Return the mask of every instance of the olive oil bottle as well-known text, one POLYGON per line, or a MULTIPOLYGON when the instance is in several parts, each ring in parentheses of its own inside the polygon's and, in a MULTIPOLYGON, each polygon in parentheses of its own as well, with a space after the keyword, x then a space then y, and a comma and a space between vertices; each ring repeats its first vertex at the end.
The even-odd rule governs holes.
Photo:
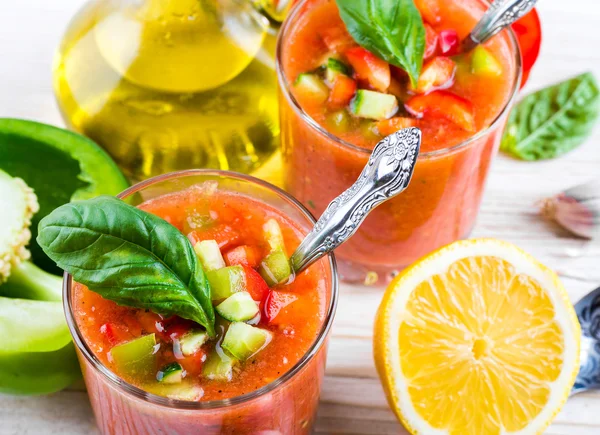
POLYGON ((132 180, 139 180, 167 172, 192 168, 216 168, 247 172, 257 169, 278 150, 279 138, 277 91, 274 56, 275 32, 267 18, 257 11, 255 2, 247 0, 94 0, 86 5, 71 22, 56 57, 54 69, 54 85, 59 107, 69 127, 88 136, 104 147, 132 180))

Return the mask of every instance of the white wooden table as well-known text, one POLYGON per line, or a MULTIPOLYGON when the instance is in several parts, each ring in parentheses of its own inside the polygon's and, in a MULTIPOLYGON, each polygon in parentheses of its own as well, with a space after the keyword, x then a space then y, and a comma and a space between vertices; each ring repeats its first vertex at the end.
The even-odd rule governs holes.
MULTIPOLYGON (((588 246, 582 241, 570 238, 565 232, 537 218, 534 203, 538 200, 600 174, 600 126, 594 136, 584 146, 562 158, 546 162, 526 163, 499 156, 493 167, 484 202, 474 236, 496 237, 516 243, 559 272, 574 302, 587 292, 600 284, 600 246, 588 246), (581 249, 582 255, 572 258, 566 254, 581 249)), ((346 286, 342 286, 341 298, 330 345, 327 371, 316 433, 378 434, 405 433, 388 408, 374 368, 371 349, 373 318, 383 290, 346 286)), ((0 7, 0 116, 19 117, 62 125, 52 92, 51 73, 52 57, 64 27, 84 0, 1 0, 0 7)), ((600 2, 596 0, 541 0, 539 5, 544 31, 541 57, 527 87, 529 91, 587 70, 593 70, 600 79, 600 2)), ((75 389, 45 397, 20 397, 0 396, 0 434, 55 434, 96 433, 93 417, 85 392, 75 389)), ((588 393, 572 398, 548 430, 547 434, 578 435, 600 434, 600 393, 588 393)))

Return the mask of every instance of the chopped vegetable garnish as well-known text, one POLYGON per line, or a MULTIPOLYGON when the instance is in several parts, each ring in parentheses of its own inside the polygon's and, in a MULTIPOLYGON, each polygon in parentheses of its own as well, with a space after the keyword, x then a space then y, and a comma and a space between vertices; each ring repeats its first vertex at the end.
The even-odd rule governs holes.
POLYGON ((414 92, 419 93, 428 93, 437 89, 444 89, 450 87, 453 82, 456 66, 452 59, 440 56, 432 59, 425 64, 421 74, 414 92))
POLYGON ((239 265, 253 267, 257 267, 259 264, 261 259, 261 255, 260 251, 257 247, 248 245, 242 245, 228 251, 224 254, 224 258, 227 265, 230 266, 239 265))
POLYGON ((357 91, 355 98, 351 101, 350 110, 357 117, 379 120, 388 119, 398 112, 398 101, 394 95, 361 89, 357 91))
POLYGON ((349 77, 344 75, 338 75, 335 79, 328 100, 328 106, 331 108, 342 108, 348 105, 356 93, 357 87, 356 81, 349 77))
POLYGON ((447 56, 451 56, 459 53, 460 47, 460 42, 458 34, 455 30, 444 30, 438 33, 438 42, 440 51, 442 55, 447 56))
POLYGON ((426 45, 424 55, 424 59, 427 59, 431 57, 436 53, 438 46, 438 35, 436 31, 428 24, 424 24, 426 35, 425 41, 426 45))
POLYGON ((157 373, 157 381, 167 384, 173 384, 182 382, 184 372, 180 364, 176 362, 174 362, 161 368, 157 373))
POLYGON ((448 91, 435 91, 429 94, 412 97, 405 105, 406 109, 412 114, 418 117, 429 116, 438 116, 449 120, 465 130, 472 132, 475 131, 475 124, 472 105, 466 100, 448 91))
POLYGON ((156 342, 155 334, 149 334, 130 341, 126 343, 115 346, 110 351, 111 356, 114 363, 118 369, 131 374, 138 375, 147 373, 153 370, 155 362, 154 349, 156 342))
POLYGON ((501 65, 490 51, 480 44, 473 50, 471 67, 473 73, 478 75, 497 76, 502 75, 503 70, 501 65))
POLYGON ((318 75, 309 73, 302 73, 297 78, 294 84, 299 93, 305 97, 308 97, 317 101, 324 101, 328 98, 329 91, 323 80, 318 75))
POLYGON ((280 248, 270 253, 262 262, 259 268, 259 272, 264 279, 271 287, 282 283, 288 279, 292 273, 291 267, 288 259, 285 253, 280 248))
POLYGON ((222 343, 222 348, 235 358, 244 361, 261 351, 264 347, 268 345, 272 338, 272 332, 240 322, 235 322, 230 325, 222 343))
POLYGON ((226 266, 218 245, 215 240, 204 240, 195 244, 194 249, 205 271, 209 272, 215 270, 220 269, 226 266))
POLYGON ((244 274, 244 270, 242 266, 235 266, 223 267, 219 269, 207 272, 207 278, 211 287, 211 297, 212 301, 220 301, 229 297, 235 293, 244 290, 245 286, 244 274))
POLYGON ((233 367, 237 362, 237 360, 228 356, 221 350, 215 350, 209 354, 203 369, 203 375, 209 379, 214 380, 227 381, 231 381, 233 372, 233 367))
POLYGON ((356 47, 348 50, 345 53, 346 58, 354 70, 358 78, 367 82, 372 87, 381 92, 385 92, 389 88, 391 78, 390 67, 388 63, 378 58, 373 54, 367 50, 361 47, 356 47))
POLYGON ((255 317, 259 312, 259 306, 248 292, 243 291, 234 294, 218 305, 216 307, 216 312, 225 319, 230 321, 241 322, 247 321, 255 317))
POLYGON ((179 339, 180 350, 184 356, 189 356, 194 354, 199 351, 202 347, 208 340, 208 336, 205 331, 195 330, 182 335, 179 339))

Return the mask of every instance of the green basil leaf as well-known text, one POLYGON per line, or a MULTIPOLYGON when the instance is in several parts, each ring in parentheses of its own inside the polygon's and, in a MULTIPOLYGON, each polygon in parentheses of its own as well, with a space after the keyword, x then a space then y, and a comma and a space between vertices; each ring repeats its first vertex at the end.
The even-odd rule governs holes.
POLYGON ((100 295, 121 305, 149 309, 162 315, 175 315, 192 320, 205 327, 210 336, 214 336, 214 315, 208 282, 188 239, 174 227, 163 219, 125 203, 115 197, 101 196, 94 199, 70 203, 58 208, 40 222, 37 241, 49 257, 81 283, 100 295))
POLYGON ((425 47, 425 30, 422 18, 413 0, 336 0, 342 18, 349 32, 357 43, 382 59, 405 70, 409 75, 413 84, 416 85, 422 66, 425 47))
POLYGON ((541 90, 525 97, 512 111, 507 124, 501 146, 501 150, 521 159, 530 161, 555 158, 575 148, 584 142, 591 132, 600 112, 600 94, 596 80, 590 72, 578 76, 541 90))

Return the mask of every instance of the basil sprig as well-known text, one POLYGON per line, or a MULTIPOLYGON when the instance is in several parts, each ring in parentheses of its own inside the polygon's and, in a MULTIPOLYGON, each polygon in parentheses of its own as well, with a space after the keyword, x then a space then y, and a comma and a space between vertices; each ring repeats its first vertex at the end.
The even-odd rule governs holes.
POLYGON ((360 45, 382 59, 405 70, 409 74, 412 84, 416 84, 421 71, 425 46, 425 30, 422 18, 413 0, 336 0, 339 9, 340 15, 353 39, 360 45))
POLYGON ((174 227, 163 219, 109 196, 101 196, 94 199, 70 203, 57 208, 40 222, 37 241, 47 255, 78 281, 103 297, 122 305, 146 309, 165 315, 175 315, 192 320, 205 327, 210 336, 214 336, 214 315, 208 282, 188 239, 174 227))
POLYGON ((593 75, 588 72, 541 90, 525 97, 512 111, 505 131, 501 147, 503 151, 523 160, 535 160, 550 159, 561 155, 579 146, 590 134, 600 112, 600 94, 597 83, 593 75))

